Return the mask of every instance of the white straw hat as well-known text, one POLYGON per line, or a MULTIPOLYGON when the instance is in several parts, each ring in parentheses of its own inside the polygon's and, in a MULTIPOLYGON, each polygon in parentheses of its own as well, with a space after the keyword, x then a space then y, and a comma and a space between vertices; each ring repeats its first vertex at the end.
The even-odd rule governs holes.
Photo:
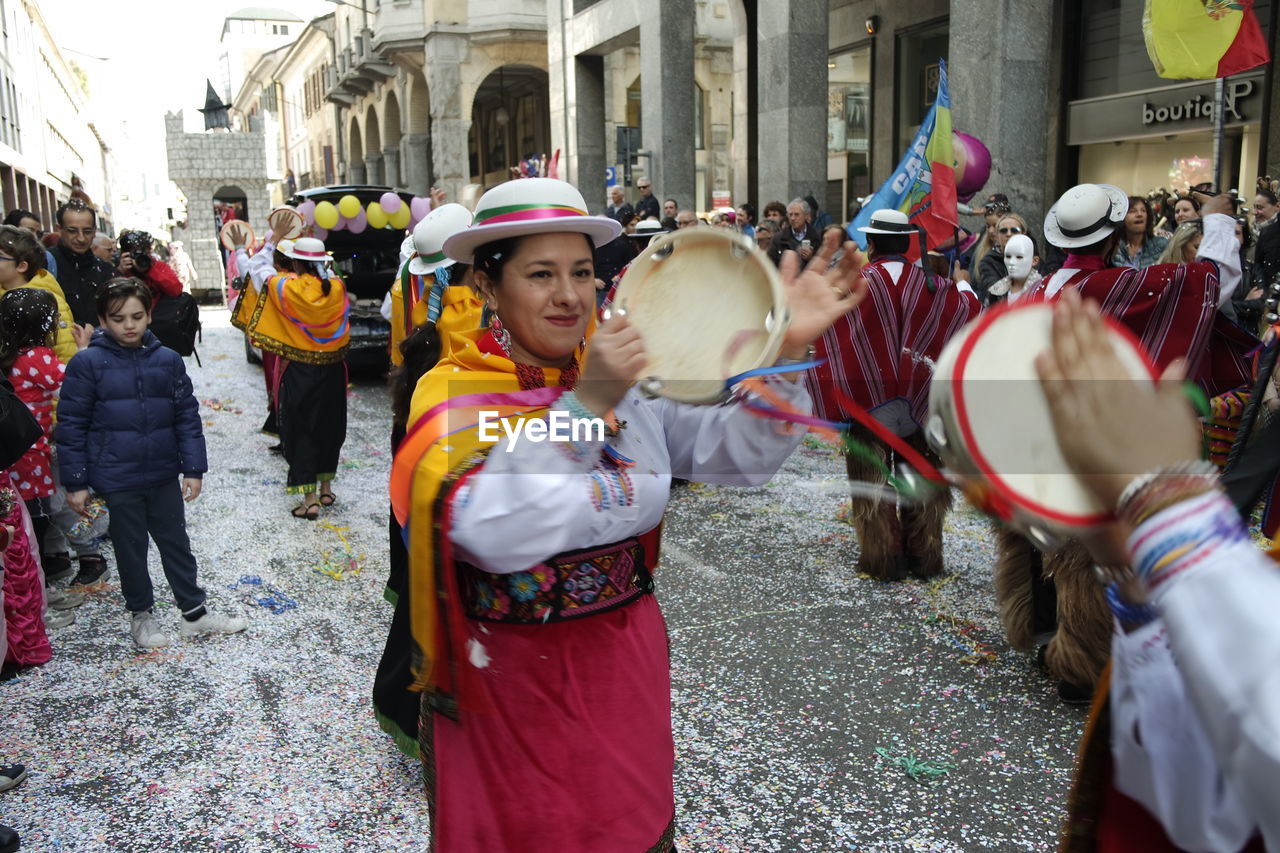
POLYGON ((443 248, 448 257, 463 263, 472 263, 475 250, 482 245, 506 238, 556 232, 582 233, 588 236, 597 248, 615 239, 622 231, 621 224, 609 217, 588 215, 585 202, 580 192, 569 183, 553 178, 527 178, 508 181, 485 193, 476 205, 473 225, 445 240, 443 248))
POLYGON ((283 255, 295 259, 312 262, 324 262, 330 259, 331 255, 326 251, 323 241, 313 237, 298 238, 287 251, 280 247, 283 255))
POLYGON ((1046 240, 1053 245, 1065 249, 1079 248, 1091 245, 1105 239, 1126 216, 1129 208, 1128 195, 1118 187, 1104 184, 1082 184, 1069 189, 1050 209, 1044 220, 1044 232, 1046 240))
POLYGON ((456 261, 445 254, 444 244, 447 239, 467 229, 472 223, 472 212, 461 204, 449 203, 432 209, 414 228, 412 238, 415 255, 409 262, 409 272, 415 275, 426 275, 438 269, 452 266, 456 261))
POLYGON ((869 225, 860 227, 858 231, 871 234, 900 235, 917 233, 918 227, 911 224, 907 215, 898 210, 892 209, 881 209, 873 212, 869 225))

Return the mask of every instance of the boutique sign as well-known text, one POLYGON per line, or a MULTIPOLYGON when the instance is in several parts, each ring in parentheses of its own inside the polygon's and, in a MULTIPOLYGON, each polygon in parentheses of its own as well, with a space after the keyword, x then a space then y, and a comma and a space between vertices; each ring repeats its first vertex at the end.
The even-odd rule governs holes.
MULTIPOLYGON (((1214 123, 1215 99, 1211 90, 1208 95, 1198 93, 1182 102, 1171 103, 1163 102, 1144 102, 1142 106, 1142 124, 1147 126, 1185 120, 1193 121, 1197 120, 1210 125, 1214 123)), ((1225 88, 1225 101, 1224 122, 1247 122, 1248 118, 1240 111, 1244 103, 1258 88, 1252 79, 1236 79, 1227 82, 1225 88)))
MULTIPOLYGON (((1074 101, 1068 104, 1068 145, 1077 145, 1117 141, 1212 129, 1214 121, 1214 82, 1197 81, 1163 88, 1074 101)), ((1235 127, 1258 122, 1262 111, 1262 75, 1253 72, 1225 80, 1224 127, 1235 127)))

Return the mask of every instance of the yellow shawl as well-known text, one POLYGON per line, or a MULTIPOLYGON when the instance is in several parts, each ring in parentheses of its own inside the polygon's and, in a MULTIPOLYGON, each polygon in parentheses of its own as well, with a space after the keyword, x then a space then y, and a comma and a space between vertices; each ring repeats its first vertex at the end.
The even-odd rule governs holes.
POLYGON ((339 278, 330 278, 330 291, 325 295, 320 279, 311 274, 277 273, 270 278, 259 294, 250 285, 242 294, 232 322, 247 331, 253 341, 263 349, 294 361, 316 364, 336 363, 344 359, 349 342, 348 303, 345 287, 339 278))
MULTIPOLYGON (((480 466, 492 445, 480 441, 477 424, 479 410, 497 411, 516 420, 541 416, 560 391, 561 370, 540 369, 545 387, 522 392, 516 363, 498 353, 487 330, 475 329, 451 335, 457 346, 419 381, 411 402, 410 428, 397 453, 391 479, 392 503, 398 518, 408 528, 410 621, 414 640, 413 658, 414 690, 437 689, 454 696, 468 691, 457 679, 466 677, 466 669, 449 666, 466 655, 458 588, 448 537, 449 496, 468 474, 480 466)), ((526 375, 539 368, 521 368, 526 375)))

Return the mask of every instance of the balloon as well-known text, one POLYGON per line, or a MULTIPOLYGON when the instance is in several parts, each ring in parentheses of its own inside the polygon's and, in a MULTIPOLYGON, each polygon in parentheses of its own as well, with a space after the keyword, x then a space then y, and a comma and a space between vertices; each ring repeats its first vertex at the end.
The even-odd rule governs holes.
POLYGON ((966 201, 983 188, 990 177, 992 165, 990 152, 980 140, 969 134, 956 131, 953 135, 953 148, 957 158, 956 181, 957 197, 962 201, 966 201))
POLYGON ((312 229, 312 236, 323 241, 327 239, 329 234, 328 230, 319 226, 314 226, 312 229))
POLYGON ((391 226, 397 229, 402 229, 408 227, 412 217, 410 208, 403 205, 388 218, 391 226))
POLYGON ((345 217, 349 219, 354 219, 361 210, 360 200, 355 195, 345 195, 339 201, 337 206, 340 213, 345 217))
POLYGON ((347 222, 347 230, 353 234, 360 234, 365 230, 369 223, 365 211, 362 209, 358 211, 356 216, 347 222))
POLYGON ((340 216, 337 222, 330 230, 333 231, 342 231, 346 230, 349 223, 345 217, 340 216))
POLYGON ((430 199, 422 197, 414 197, 410 203, 410 208, 413 215, 420 220, 426 216, 431 210, 431 203, 430 199))
POLYGON ((307 200, 298 205, 297 210, 304 218, 304 224, 314 224, 314 214, 317 204, 311 200, 307 200))
POLYGON ((337 224, 340 218, 338 209, 330 202, 323 201, 315 205, 313 216, 314 223, 324 229, 333 229, 337 224))
POLYGON ((367 221, 369 226, 376 230, 386 227, 388 220, 388 216, 379 202, 372 202, 367 206, 366 213, 367 221))
POLYGON ((384 212, 390 215, 396 213, 403 205, 403 201, 397 193, 393 192, 386 192, 381 195, 379 202, 384 212))

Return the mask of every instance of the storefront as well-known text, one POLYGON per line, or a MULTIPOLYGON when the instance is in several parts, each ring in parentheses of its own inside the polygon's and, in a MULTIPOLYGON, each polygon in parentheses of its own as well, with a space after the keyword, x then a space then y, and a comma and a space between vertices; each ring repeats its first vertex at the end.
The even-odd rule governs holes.
MULTIPOLYGON (((1182 191, 1199 182, 1214 182, 1214 80, 1174 81, 1158 77, 1147 54, 1142 31, 1143 0, 1084 0, 1079 4, 1081 49, 1076 59, 1075 100, 1069 102, 1067 112, 1067 142, 1075 156, 1077 181, 1112 183, 1130 193, 1142 195, 1157 189, 1182 191)), ((1223 166, 1224 182, 1248 194, 1257 177, 1259 134, 1264 108, 1264 71, 1260 69, 1225 79, 1223 166)), ((1257 0, 1253 8, 1265 30, 1272 0, 1257 0)))
POLYGON ((867 44, 830 55, 828 65, 828 175, 826 209, 839 221, 847 221, 853 217, 849 207, 873 191, 870 179, 871 89, 871 46, 867 44))
MULTIPOLYGON (((1068 105, 1068 145, 1078 146, 1078 180, 1111 183, 1130 193, 1143 195, 1158 188, 1181 190, 1200 182, 1213 182, 1214 81, 1199 81, 1155 89, 1074 101, 1068 105)), ((1222 155, 1230 186, 1248 192, 1255 179, 1260 123, 1263 106, 1263 73, 1253 72, 1228 79, 1225 84, 1224 141, 1222 155)))

